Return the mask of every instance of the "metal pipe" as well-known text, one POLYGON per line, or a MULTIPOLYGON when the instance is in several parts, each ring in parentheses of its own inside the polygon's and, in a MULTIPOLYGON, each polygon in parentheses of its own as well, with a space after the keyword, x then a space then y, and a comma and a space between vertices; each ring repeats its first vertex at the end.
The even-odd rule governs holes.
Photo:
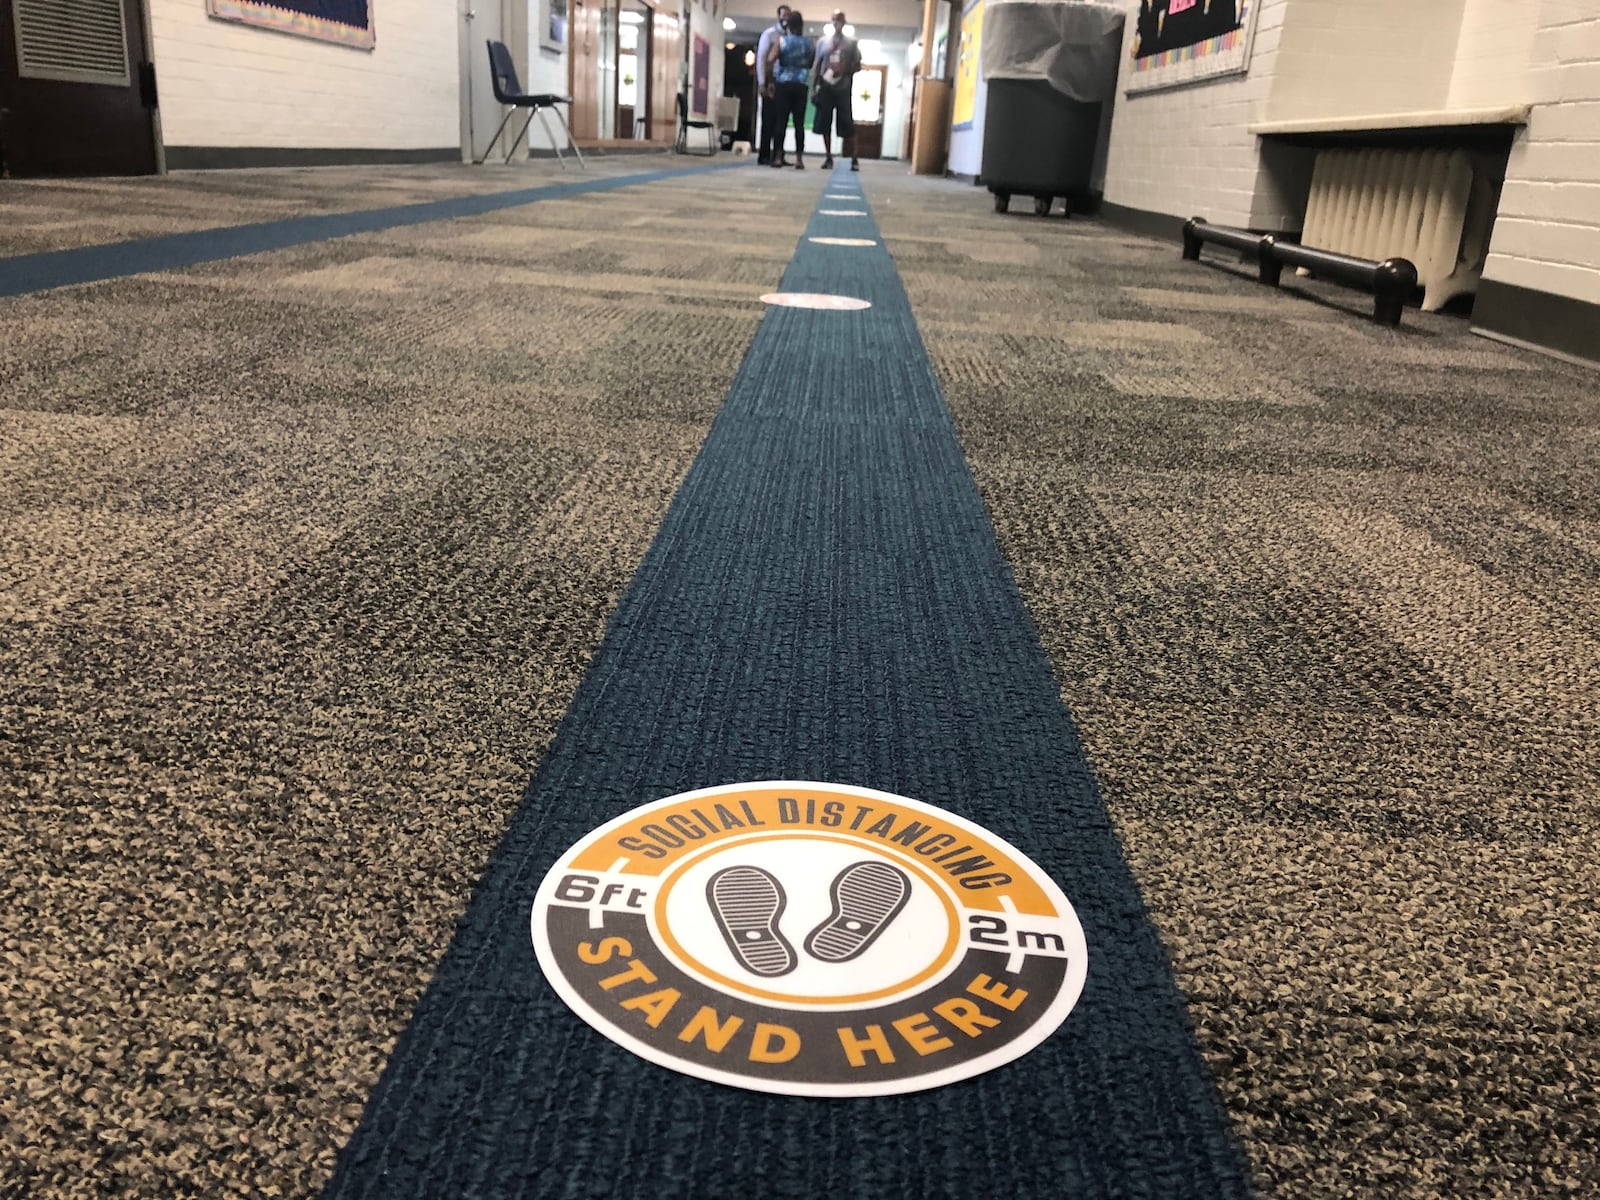
POLYGON ((1417 268, 1408 260, 1395 257, 1376 262, 1284 241, 1271 234, 1256 234, 1244 229, 1213 225, 1196 216, 1185 223, 1182 234, 1184 259, 1198 261, 1202 244, 1209 242, 1244 252, 1257 260, 1260 280, 1270 286, 1278 286, 1284 265, 1303 267, 1320 276, 1371 291, 1375 299, 1374 321, 1398 326, 1405 303, 1418 286, 1417 268))

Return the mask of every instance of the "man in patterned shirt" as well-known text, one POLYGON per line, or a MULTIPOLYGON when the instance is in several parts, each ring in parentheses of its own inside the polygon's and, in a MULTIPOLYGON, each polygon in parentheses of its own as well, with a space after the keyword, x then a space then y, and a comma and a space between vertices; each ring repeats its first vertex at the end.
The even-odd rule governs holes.
POLYGON ((823 137, 825 156, 822 169, 833 167, 831 124, 836 128, 841 140, 841 153, 851 154, 852 170, 859 170, 859 161, 855 154, 852 86, 854 74, 861 68, 861 57, 856 42, 844 33, 846 18, 843 11, 835 11, 832 18, 833 34, 818 41, 814 65, 814 90, 815 118, 812 130, 823 137))

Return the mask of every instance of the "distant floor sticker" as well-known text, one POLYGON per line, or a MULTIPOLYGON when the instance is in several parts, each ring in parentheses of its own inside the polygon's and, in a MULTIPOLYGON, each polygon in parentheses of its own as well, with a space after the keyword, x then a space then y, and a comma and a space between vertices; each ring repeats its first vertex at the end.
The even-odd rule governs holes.
POLYGON ((878 244, 872 239, 848 238, 813 236, 808 238, 809 242, 822 245, 853 247, 869 247, 878 244))
POLYGON ((763 302, 775 306, 825 310, 855 311, 869 309, 872 303, 863 299, 840 295, 809 293, 768 293, 759 297, 763 302))
POLYGON ((530 924, 542 970, 563 1000, 600 1033, 654 1063, 701 1078, 759 1091, 816 1096, 884 1095, 942 1086, 1000 1066, 1036 1047, 1068 1017, 1084 985, 1088 958, 1082 928, 1060 888, 1020 851, 963 818, 911 799, 842 785, 786 782, 736 785, 683 794, 642 806, 588 835, 553 867, 537 892, 530 924))

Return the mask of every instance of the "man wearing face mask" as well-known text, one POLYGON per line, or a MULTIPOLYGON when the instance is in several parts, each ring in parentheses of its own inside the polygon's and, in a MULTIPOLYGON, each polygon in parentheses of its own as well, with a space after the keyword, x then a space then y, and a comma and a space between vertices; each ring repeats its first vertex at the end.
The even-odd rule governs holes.
POLYGON ((761 33, 758 44, 755 63, 760 104, 758 162, 764 164, 771 162, 781 106, 776 96, 776 89, 768 68, 769 51, 774 43, 782 38, 786 19, 790 11, 788 4, 779 4, 776 9, 777 21, 761 33))

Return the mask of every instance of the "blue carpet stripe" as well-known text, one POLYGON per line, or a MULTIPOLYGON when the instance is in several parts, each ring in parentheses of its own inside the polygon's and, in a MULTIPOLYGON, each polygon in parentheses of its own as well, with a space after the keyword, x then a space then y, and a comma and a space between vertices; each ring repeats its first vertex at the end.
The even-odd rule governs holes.
MULTIPOLYGON (((766 316, 702 449, 611 623, 591 670, 373 1096, 327 1190, 330 1197, 941 1197, 1227 1198, 1248 1195, 1247 1175, 1186 1024, 1185 1012, 1042 651, 974 486, 887 248, 845 249, 802 242, 783 279, 783 290, 839 292, 873 301, 862 314, 773 308, 766 316), (721 1088, 654 1066, 611 1044, 571 1014, 541 978, 528 940, 528 905, 553 859, 591 828, 635 805, 687 789, 753 779, 809 779, 871 786, 933 802, 980 822, 1023 849, 1056 878, 1080 912, 1091 953, 1087 991, 1063 1029, 1019 1062, 953 1086, 896 1097, 827 1102, 721 1088)), ((811 217, 807 235, 877 237, 871 217, 811 217)))
POLYGON ((175 270, 208 262, 292 247, 322 240, 442 220, 470 217, 540 201, 597 193, 741 165, 725 164, 646 172, 335 214, 301 217, 180 233, 108 244, 0 258, 0 298, 155 271, 175 270))

